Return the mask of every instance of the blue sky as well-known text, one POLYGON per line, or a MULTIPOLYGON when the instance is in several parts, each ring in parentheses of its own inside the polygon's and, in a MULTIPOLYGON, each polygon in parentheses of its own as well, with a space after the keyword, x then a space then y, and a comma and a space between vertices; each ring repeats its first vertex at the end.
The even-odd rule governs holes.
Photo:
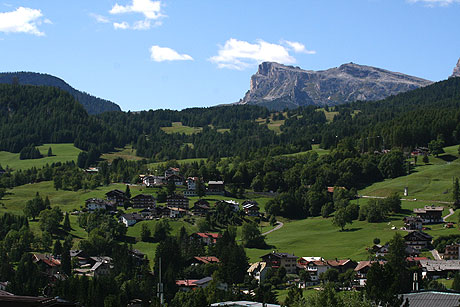
POLYGON ((0 71, 32 71, 52 74, 63 79, 75 88, 118 103, 123 110, 172 109, 209 106, 238 101, 249 88, 250 76, 256 72, 258 63, 269 60, 299 66, 305 69, 322 70, 350 62, 384 68, 436 81, 446 79, 451 73, 460 55, 460 0, 242 0, 96 0, 25 0, 19 1, 0 0, 0 71))

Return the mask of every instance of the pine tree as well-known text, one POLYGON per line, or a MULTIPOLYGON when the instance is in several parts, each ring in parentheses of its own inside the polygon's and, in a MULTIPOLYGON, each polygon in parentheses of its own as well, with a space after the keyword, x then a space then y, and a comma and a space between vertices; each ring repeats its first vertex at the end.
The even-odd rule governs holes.
POLYGON ((454 279, 453 283, 452 284, 452 290, 459 291, 460 291, 460 273, 456 273, 454 279))
POLYGON ((49 157, 53 156, 52 149, 53 148, 49 147, 47 155, 49 157))
POLYGON ((126 198, 130 199, 131 198, 131 194, 129 186, 130 185, 126 185, 125 194, 126 198))
POLYGON ((71 228, 71 226, 68 212, 65 213, 63 228, 64 227, 65 230, 69 231, 71 228))
POLYGON ((62 253, 62 246, 60 240, 56 240, 54 245, 53 248, 53 255, 56 256, 60 256, 62 253))
POLYGON ((460 179, 456 178, 453 185, 453 190, 452 195, 454 203, 457 207, 460 202, 460 193, 459 180, 460 179))

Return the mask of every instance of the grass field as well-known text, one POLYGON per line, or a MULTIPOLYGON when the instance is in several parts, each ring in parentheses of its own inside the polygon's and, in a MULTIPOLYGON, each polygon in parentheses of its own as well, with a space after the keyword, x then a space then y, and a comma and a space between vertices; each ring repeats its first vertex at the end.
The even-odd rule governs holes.
POLYGON ((393 179, 388 179, 384 181, 376 183, 358 192, 360 195, 383 196, 387 196, 395 192, 397 192, 403 195, 404 187, 408 186, 409 196, 404 198, 413 198, 430 201, 451 201, 451 195, 453 178, 460 176, 460 162, 457 150, 459 146, 444 147, 446 153, 441 155, 437 158, 430 156, 430 163, 426 165, 422 162, 420 158, 414 171, 410 175, 393 179))
POLYGON ((2 151, 0 151, 0 165, 5 168, 7 165, 14 170, 24 169, 28 169, 34 167, 41 167, 47 164, 51 164, 56 162, 77 161, 78 154, 82 151, 77 148, 72 144, 46 144, 37 147, 41 153, 44 157, 39 159, 35 159, 19 160, 19 152, 18 154, 2 151), (53 156, 49 157, 46 156, 50 147, 52 148, 53 156))
POLYGON ((313 144, 312 146, 312 150, 308 151, 301 152, 289 154, 282 155, 287 157, 292 156, 297 156, 309 153, 311 151, 315 151, 320 156, 325 155, 330 153, 330 150, 323 149, 319 147, 321 145, 317 144, 313 144))
POLYGON ((183 126, 181 122, 173 122, 171 127, 161 127, 161 129, 165 132, 169 134, 176 133, 183 133, 187 135, 192 135, 190 134, 198 133, 202 131, 202 128, 200 127, 195 127, 183 126))
POLYGON ((145 159, 136 155, 136 150, 131 147, 133 146, 129 145, 124 148, 116 148, 115 152, 108 153, 102 154, 101 158, 110 162, 117 158, 121 158, 125 160, 140 160, 145 159))

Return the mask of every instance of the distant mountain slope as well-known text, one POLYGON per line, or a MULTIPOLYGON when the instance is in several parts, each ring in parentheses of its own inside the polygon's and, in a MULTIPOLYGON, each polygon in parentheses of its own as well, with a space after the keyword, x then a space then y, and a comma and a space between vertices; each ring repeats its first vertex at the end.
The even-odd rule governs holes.
POLYGON ((116 104, 110 101, 95 97, 89 94, 75 89, 61 79, 51 75, 31 72, 15 72, 11 73, 0 73, 0 83, 5 84, 12 84, 14 77, 16 77, 21 85, 50 86, 55 86, 71 94, 75 99, 81 103, 89 114, 97 114, 109 111, 121 111, 120 107, 116 104))
POLYGON ((451 77, 460 77, 460 57, 459 59, 456 66, 453 71, 453 75, 452 73, 451 77))
POLYGON ((307 105, 335 105, 360 100, 379 100, 396 94, 432 84, 431 81, 378 68, 351 63, 344 64, 339 67, 321 71, 309 71, 296 67, 270 62, 265 62, 259 65, 258 72, 251 77, 250 89, 238 104, 254 104, 268 107, 273 110, 280 110, 286 108, 294 108, 307 105))

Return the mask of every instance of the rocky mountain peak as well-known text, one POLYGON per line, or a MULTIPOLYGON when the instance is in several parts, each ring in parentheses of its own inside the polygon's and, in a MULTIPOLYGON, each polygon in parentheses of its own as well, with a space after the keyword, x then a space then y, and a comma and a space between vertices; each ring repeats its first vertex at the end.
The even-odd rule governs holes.
POLYGON ((453 75, 452 73, 451 77, 460 77, 460 57, 459 59, 456 66, 453 71, 453 75))
POLYGON ((285 108, 295 108, 306 105, 333 105, 360 100, 376 100, 383 99, 389 96, 428 85, 433 82, 427 80, 379 68, 351 63, 344 64, 338 67, 320 71, 304 70, 299 67, 285 65, 272 62, 264 62, 259 65, 257 73, 251 77, 250 88, 243 99, 238 103, 243 104, 255 104, 265 106, 271 109, 281 110, 285 108))

